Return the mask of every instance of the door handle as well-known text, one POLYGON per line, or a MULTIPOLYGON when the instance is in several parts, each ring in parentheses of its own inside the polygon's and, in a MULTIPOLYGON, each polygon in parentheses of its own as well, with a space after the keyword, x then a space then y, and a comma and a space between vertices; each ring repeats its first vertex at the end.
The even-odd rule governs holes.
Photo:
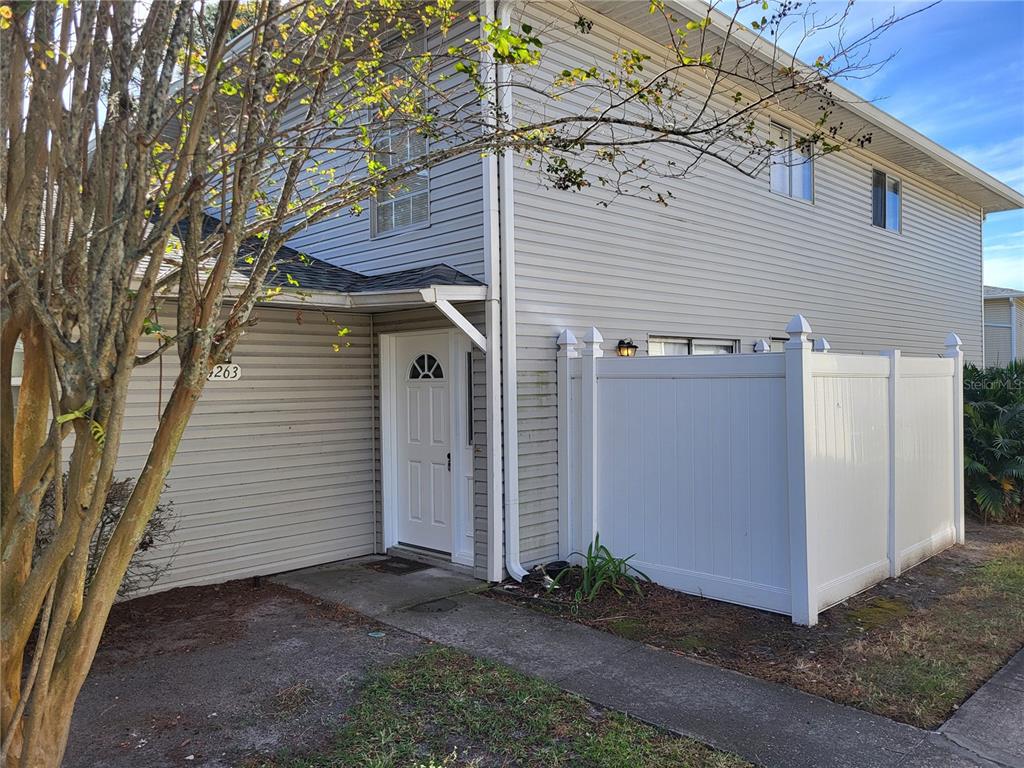
POLYGON ((450 451, 447 455, 447 468, 450 473, 451 471, 451 455, 450 451))

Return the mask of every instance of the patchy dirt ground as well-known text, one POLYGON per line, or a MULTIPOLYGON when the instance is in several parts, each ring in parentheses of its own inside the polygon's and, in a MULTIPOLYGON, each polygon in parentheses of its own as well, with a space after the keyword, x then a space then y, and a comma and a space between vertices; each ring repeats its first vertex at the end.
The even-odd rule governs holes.
POLYGON ((511 600, 616 634, 814 693, 922 727, 941 725, 951 712, 1024 645, 1024 529, 1019 527, 970 525, 967 544, 952 549, 823 613, 816 628, 794 626, 787 617, 680 593, 653 584, 643 585, 642 596, 630 591, 620 597, 608 589, 591 603, 574 604, 572 578, 559 590, 547 592, 537 578, 521 586, 507 584, 488 593, 498 599, 511 600))
POLYGON ((264 755, 316 750, 332 737, 347 710, 356 702, 358 689, 374 669, 423 650, 427 644, 413 637, 378 625, 345 608, 278 585, 245 580, 209 587, 177 589, 115 605, 93 668, 77 703, 65 768, 160 768, 164 766, 230 766, 264 755), (370 637, 376 631, 384 631, 384 637, 370 637))

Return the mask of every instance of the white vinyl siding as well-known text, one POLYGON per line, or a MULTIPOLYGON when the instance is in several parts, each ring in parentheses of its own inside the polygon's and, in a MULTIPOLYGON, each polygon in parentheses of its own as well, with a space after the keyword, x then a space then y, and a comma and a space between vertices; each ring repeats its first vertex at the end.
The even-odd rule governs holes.
MULTIPOLYGON (((555 337, 567 326, 580 338, 591 325, 602 331, 610 355, 618 338, 644 338, 652 328, 667 336, 738 339, 745 351, 759 338, 778 338, 794 312, 804 313, 817 334, 827 337, 834 351, 876 355, 882 347, 899 347, 907 354, 936 354, 950 329, 961 335, 967 356, 982 354, 981 277, 981 210, 918 178, 905 187, 903 236, 898 238, 871 225, 871 170, 885 165, 866 152, 855 150, 817 158, 815 205, 800 205, 770 192, 767 178, 752 179, 710 159, 686 180, 664 183, 675 196, 667 209, 634 197, 620 197, 607 209, 598 205, 607 195, 597 188, 571 193, 543 188, 534 169, 518 166, 515 175, 515 222, 521 542, 524 562, 527 566, 557 557, 558 525, 555 337)), ((608 62, 612 51, 634 47, 657 54, 657 46, 595 12, 586 14, 596 23, 590 35, 571 33, 578 14, 565 4, 528 4, 521 19, 539 29, 552 29, 543 64, 549 78, 566 68, 608 62)), ((662 162, 677 156, 670 146, 652 146, 649 153, 662 162)), ((530 119, 531 97, 520 90, 520 120, 530 119)))
POLYGON ((1011 361, 1024 359, 1024 299, 1012 299, 1000 297, 984 300, 985 335, 985 365, 990 366, 1005 366, 1011 361), (1011 301, 1016 303, 1016 312, 1011 312, 1011 301), (1017 350, 1013 349, 1013 341, 1016 340, 1017 350), (1016 333, 1014 333, 1014 324, 1016 324, 1016 333))
POLYGON ((1016 331, 1015 336, 1017 349, 1014 351, 1015 359, 1024 361, 1024 298, 1014 298, 1016 310, 1015 315, 1016 323, 1015 321, 1016 331))
MULTIPOLYGON (((395 195, 396 206, 387 206, 388 193, 381 193, 379 209, 374 200, 365 201, 365 210, 356 214, 344 211, 301 232, 288 242, 289 246, 347 268, 367 274, 375 274, 438 264, 446 264, 479 279, 484 278, 482 165, 479 154, 471 154, 441 163, 431 168, 425 179, 406 181, 409 192, 395 195), (374 236, 375 214, 387 219, 389 231, 374 236), (414 220, 420 223, 401 226, 414 220)), ((449 39, 457 41, 478 34, 478 25, 467 18, 475 4, 459 4, 461 19, 450 32, 449 39)), ((455 74, 448 82, 453 90, 466 87, 464 79, 455 74)), ((326 165, 340 162, 339 154, 319 158, 326 165)), ((439 36, 427 40, 427 46, 441 44, 439 36)))
MULTIPOLYGON (((163 498, 173 502, 175 513, 173 543, 154 551, 154 560, 165 561, 170 555, 170 570, 155 584, 155 590, 279 572, 374 552, 373 401, 368 316, 333 314, 331 318, 351 329, 340 352, 331 351, 338 330, 315 311, 257 309, 258 324, 245 334, 232 358, 243 370, 238 382, 208 382, 196 407, 175 458, 163 498)), ((138 369, 133 378, 116 476, 138 477, 153 437, 162 398, 166 400, 177 374, 176 356, 172 354, 138 369)))

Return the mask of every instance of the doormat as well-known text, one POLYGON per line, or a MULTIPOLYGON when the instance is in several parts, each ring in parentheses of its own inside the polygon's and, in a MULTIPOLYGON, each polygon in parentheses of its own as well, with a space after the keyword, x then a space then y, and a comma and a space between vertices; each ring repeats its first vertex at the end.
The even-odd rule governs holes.
POLYGON ((402 575, 416 572, 433 567, 428 564, 402 558, 398 557, 389 557, 388 559, 365 564, 366 568, 380 572, 398 575, 402 575))

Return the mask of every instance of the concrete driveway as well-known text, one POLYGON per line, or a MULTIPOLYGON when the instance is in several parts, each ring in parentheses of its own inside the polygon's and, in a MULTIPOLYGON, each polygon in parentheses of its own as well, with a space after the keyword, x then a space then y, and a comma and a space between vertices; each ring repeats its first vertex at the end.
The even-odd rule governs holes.
POLYGON ((371 669, 422 650, 427 642, 392 627, 384 627, 350 610, 273 583, 247 580, 211 587, 177 589, 116 606, 95 663, 77 705, 64 766, 68 768, 162 768, 166 766, 236 766, 261 754, 311 750, 329 738, 357 697, 358 689, 371 669))

